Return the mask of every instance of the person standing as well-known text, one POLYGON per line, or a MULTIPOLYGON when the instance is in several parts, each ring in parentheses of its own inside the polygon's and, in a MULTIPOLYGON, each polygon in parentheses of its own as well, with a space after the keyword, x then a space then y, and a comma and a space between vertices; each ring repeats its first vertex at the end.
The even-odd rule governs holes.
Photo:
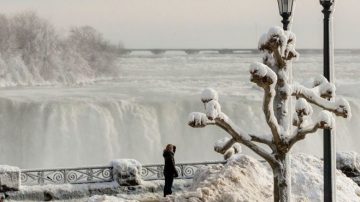
POLYGON ((178 177, 178 173, 175 166, 174 153, 174 148, 176 151, 176 147, 174 145, 170 144, 168 144, 164 150, 163 152, 164 162, 165 160, 164 173, 165 181, 164 192, 164 196, 172 194, 172 187, 173 181, 175 177, 178 177))

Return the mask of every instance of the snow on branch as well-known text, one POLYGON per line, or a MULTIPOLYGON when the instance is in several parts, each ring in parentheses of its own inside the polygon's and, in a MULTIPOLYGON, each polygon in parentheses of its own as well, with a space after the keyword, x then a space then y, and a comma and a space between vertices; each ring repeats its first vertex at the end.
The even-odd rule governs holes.
POLYGON ((307 124, 308 117, 312 115, 313 111, 312 106, 303 98, 298 98, 295 105, 295 113, 293 117, 293 125, 298 127, 299 128, 303 126, 305 124, 307 124))
POLYGON ((213 90, 215 89, 210 88, 206 88, 206 90, 205 88, 201 94, 201 101, 204 103, 208 102, 212 100, 218 101, 218 95, 217 91, 213 90))
POLYGON ((300 98, 296 101, 295 110, 298 116, 308 116, 312 114, 313 112, 313 110, 310 104, 303 98, 300 98))
POLYGON ((312 90, 323 98, 327 99, 331 99, 331 98, 335 97, 335 93, 336 89, 335 85, 333 83, 329 83, 327 79, 322 75, 320 75, 314 79, 313 86, 314 87, 312 90))
POLYGON ((313 123, 309 124, 306 125, 308 126, 302 127, 298 127, 291 138, 289 138, 289 143, 290 147, 298 141, 304 139, 307 134, 313 133, 317 131, 319 129, 331 129, 334 127, 335 121, 333 115, 328 111, 323 110, 320 113, 313 123))
POLYGON ((309 89, 303 86, 298 84, 294 84, 292 87, 292 96, 295 96, 299 98, 303 98, 307 100, 307 101, 333 113, 338 116, 341 116, 345 118, 350 118, 351 116, 351 112, 349 103, 344 99, 342 98, 337 99, 334 101, 327 101, 329 100, 323 98, 319 95, 313 89, 309 89))
POLYGON ((188 119, 188 125, 192 126, 190 127, 198 128, 205 127, 205 126, 210 124, 214 124, 214 121, 210 121, 204 113, 196 112, 191 112, 188 119))
POLYGON ((277 80, 277 76, 274 71, 270 69, 267 65, 257 62, 251 64, 249 71, 251 75, 250 80, 251 81, 255 83, 260 87, 265 87, 276 84, 277 80))

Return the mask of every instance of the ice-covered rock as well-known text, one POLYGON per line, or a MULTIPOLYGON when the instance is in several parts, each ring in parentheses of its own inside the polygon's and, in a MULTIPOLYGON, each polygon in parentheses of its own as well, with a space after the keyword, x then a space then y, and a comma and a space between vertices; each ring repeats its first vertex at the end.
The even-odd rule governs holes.
POLYGON ((114 180, 120 184, 118 185, 125 186, 131 186, 140 185, 142 182, 140 173, 142 169, 142 165, 137 160, 133 159, 116 159, 118 160, 113 160, 111 163, 113 168, 113 172, 114 180))
POLYGON ((20 179, 20 169, 17 167, 10 166, 6 165, 0 165, 0 192, 9 191, 19 190, 21 184, 20 179))

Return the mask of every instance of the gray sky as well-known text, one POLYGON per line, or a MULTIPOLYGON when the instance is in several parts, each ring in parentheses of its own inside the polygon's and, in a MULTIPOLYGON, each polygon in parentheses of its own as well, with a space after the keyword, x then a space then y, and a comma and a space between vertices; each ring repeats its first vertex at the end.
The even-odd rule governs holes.
MULTIPOLYGON (((61 31, 66 31, 70 26, 90 25, 102 32, 106 38, 114 42, 121 41, 129 48, 251 48, 257 47, 257 38, 271 26, 276 25, 281 25, 276 0, 149 0, 1 0, 0 7, 2 13, 11 14, 27 10, 34 10, 42 17, 46 18, 61 31)), ((322 21, 323 17, 319 0, 297 0, 292 30, 297 36, 297 48, 322 48, 322 21)), ((335 48, 360 48, 360 16, 359 12, 360 0, 336 0, 336 10, 334 14, 335 48)))

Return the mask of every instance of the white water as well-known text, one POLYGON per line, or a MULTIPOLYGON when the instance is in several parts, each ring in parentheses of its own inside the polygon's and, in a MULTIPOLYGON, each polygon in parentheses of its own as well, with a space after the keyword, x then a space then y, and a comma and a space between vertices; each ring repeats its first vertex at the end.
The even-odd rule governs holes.
MULTIPOLYGON (((213 143, 226 134, 213 125, 204 129, 194 129, 187 126, 187 115, 193 111, 202 111, 203 107, 200 101, 200 93, 203 88, 210 86, 218 90, 223 109, 235 122, 248 131, 255 133, 269 131, 263 117, 261 108, 262 92, 249 81, 248 69, 251 62, 260 61, 260 54, 243 54, 221 55, 213 53, 205 53, 189 56, 179 52, 169 52, 162 56, 155 56, 145 53, 134 54, 121 58, 119 62, 121 76, 115 79, 82 86, 72 87, 51 86, 2 88, 0 92, 0 164, 9 164, 24 168, 47 167, 66 167, 96 165, 106 165, 114 158, 134 158, 145 164, 162 162, 162 149, 168 142, 177 145, 176 161, 181 162, 216 160, 222 158, 213 151, 213 143)), ((339 150, 354 150, 360 152, 358 145, 360 138, 357 134, 360 129, 360 95, 360 55, 346 53, 335 56, 337 95, 343 95, 350 101, 353 117, 350 121, 337 118, 337 145, 339 150)), ((305 54, 293 65, 294 80, 302 82, 322 72, 322 57, 319 53, 315 55, 305 54)), ((322 153, 322 135, 314 134, 293 149, 318 155, 322 153)))

